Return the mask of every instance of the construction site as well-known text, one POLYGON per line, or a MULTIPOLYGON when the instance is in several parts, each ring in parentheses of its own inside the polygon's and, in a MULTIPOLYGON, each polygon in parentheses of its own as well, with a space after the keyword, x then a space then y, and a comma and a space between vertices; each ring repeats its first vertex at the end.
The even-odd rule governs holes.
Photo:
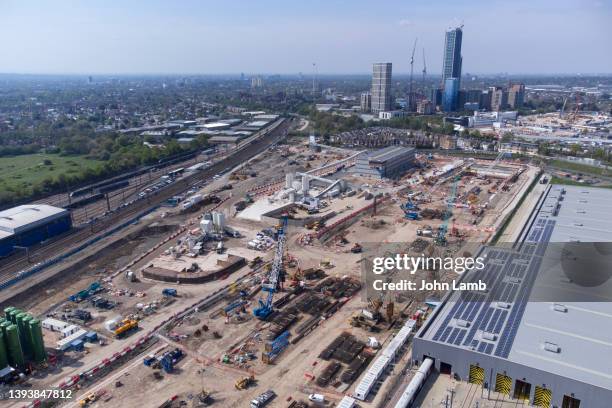
MULTIPOLYGON (((436 290, 418 297, 407 294, 367 298, 361 277, 362 253, 379 245, 398 244, 398 251, 446 255, 475 253, 480 245, 489 244, 540 175, 540 169, 519 161, 461 159, 432 153, 411 153, 397 178, 370 177, 355 165, 370 166, 377 172, 392 164, 363 160, 365 152, 309 145, 301 139, 289 139, 189 191, 189 205, 162 205, 122 231, 113 241, 65 267, 55 280, 40 283, 26 293, 4 300, 4 341, 10 337, 10 345, 1 356, 12 369, 1 371, 3 381, 13 387, 70 390, 71 398, 45 399, 45 406, 110 406, 120 401, 121 406, 271 406, 275 407, 342 406, 382 407, 402 392, 411 364, 411 339, 446 294, 436 290), (36 332, 40 324, 45 356, 36 332), (20 319, 14 310, 27 311, 20 319), (19 353, 19 335, 23 344, 19 353)), ((34 397, 7 406, 40 406, 42 399, 34 397)), ((510 240, 513 233, 512 226, 503 231, 510 240)))

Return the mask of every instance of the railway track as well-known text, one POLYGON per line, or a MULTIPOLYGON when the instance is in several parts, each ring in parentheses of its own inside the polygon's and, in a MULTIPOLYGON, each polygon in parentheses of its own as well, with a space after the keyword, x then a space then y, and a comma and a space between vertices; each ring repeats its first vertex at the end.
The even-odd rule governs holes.
POLYGON ((462 408, 472 408, 472 404, 477 392, 480 388, 479 385, 470 383, 470 386, 467 393, 465 398, 460 406, 462 408))
POLYGON ((8 281, 20 272, 36 264, 60 255, 75 246, 104 233, 111 228, 163 203, 168 199, 187 190, 194 185, 213 178, 214 175, 222 173, 244 162, 253 156, 263 151, 284 137, 291 121, 286 120, 277 127, 259 138, 244 145, 232 154, 217 162, 202 171, 186 177, 158 191, 157 193, 108 215, 89 225, 80 227, 68 234, 53 240, 45 245, 31 248, 29 252, 29 260, 25 253, 15 254, 0 261, 0 282, 8 281))

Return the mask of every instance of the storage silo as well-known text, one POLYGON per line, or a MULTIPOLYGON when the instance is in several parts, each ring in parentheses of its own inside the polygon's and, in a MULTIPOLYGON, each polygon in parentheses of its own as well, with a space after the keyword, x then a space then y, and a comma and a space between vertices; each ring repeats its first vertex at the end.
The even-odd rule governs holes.
POLYGON ((287 188, 291 188, 293 187, 294 177, 294 173, 288 173, 286 174, 285 187, 287 188))
POLYGON ((18 329, 16 325, 12 324, 6 328, 6 334, 5 339, 6 341, 9 360, 12 366, 17 367, 23 367, 25 364, 25 360, 23 352, 20 344, 19 337, 18 329))
POLYGON ((301 185, 302 194, 306 196, 307 195, 310 188, 310 178, 308 175, 304 174, 302 177, 302 187, 301 185))
POLYGON ((1 330, 6 342, 6 328, 12 324, 10 321, 11 320, 7 320, 2 323, 0 323, 0 330, 1 330))
POLYGON ((22 320, 24 333, 25 343, 22 343, 22 348, 26 356, 30 360, 34 358, 33 344, 30 327, 30 322, 34 319, 32 315, 27 314, 22 320))
POLYGON ((14 308, 10 311, 9 316, 9 320, 14 324, 16 324, 16 315, 22 312, 21 311, 20 309, 14 308))
POLYGON ((24 355, 28 357, 31 356, 29 344, 29 332, 28 328, 24 324, 24 320, 27 316, 26 312, 21 312, 16 315, 16 324, 18 331, 20 344, 24 355))
POLYGON ((46 360, 46 353, 44 345, 44 341, 42 331, 42 327, 41 323, 39 319, 34 318, 29 321, 30 336, 32 343, 33 358, 35 362, 40 363, 46 360))
POLYGON ((201 231, 204 233, 211 233, 213 230, 213 224, 212 220, 207 220, 205 219, 200 222, 201 231))
POLYGON ((4 309, 5 319, 10 320, 10 314, 15 308, 13 306, 9 306, 4 309))
POLYGON ((4 369, 8 364, 9 366, 8 355, 5 342, 3 333, 1 331, 0 334, 0 369, 4 369))
POLYGON ((223 231, 225 227, 225 217, 224 213, 220 212, 213 212, 213 223, 217 231, 223 231))

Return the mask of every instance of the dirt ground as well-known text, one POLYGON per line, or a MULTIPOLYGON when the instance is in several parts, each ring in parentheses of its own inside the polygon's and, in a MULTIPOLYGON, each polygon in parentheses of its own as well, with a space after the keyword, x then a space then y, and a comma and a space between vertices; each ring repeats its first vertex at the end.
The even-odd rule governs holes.
MULTIPOLYGON (((119 404, 126 407, 157 406, 175 395, 189 406, 197 406, 197 394, 204 389, 211 392, 216 405, 226 407, 247 406, 249 401, 270 388, 278 395, 269 407, 287 407, 292 400, 304 400, 313 392, 324 394, 329 406, 352 392, 359 379, 342 391, 330 386, 319 388, 312 379, 320 375, 326 363, 317 356, 340 333, 348 331, 364 341, 372 334, 349 324, 351 316, 359 314, 368 304, 359 292, 354 295, 334 313, 322 319, 317 327, 295 344, 290 344, 270 366, 260 361, 265 342, 262 337, 271 324, 255 319, 252 312, 262 294, 258 293, 248 299, 243 313, 226 318, 221 310, 239 297, 239 292, 254 289, 265 276, 265 271, 245 266, 222 279, 199 285, 179 285, 143 279, 139 271, 157 259, 187 233, 182 234, 161 245, 131 267, 140 280, 129 283, 122 273, 107 281, 100 295, 117 304, 110 310, 97 309, 85 302, 76 305, 67 301, 68 296, 85 288, 95 280, 101 281, 139 255, 146 252, 182 226, 192 229, 199 225, 199 216, 213 206, 211 205, 186 215, 180 215, 177 208, 164 208, 148 216, 139 232, 123 238, 48 287, 39 298, 24 298, 20 306, 41 317, 54 313, 59 319, 66 309, 82 308, 92 313, 93 320, 84 326, 98 332, 107 344, 88 343, 85 352, 66 352, 57 366, 39 372, 30 382, 36 388, 49 387, 114 353, 196 301, 221 290, 229 294, 209 309, 195 313, 168 332, 157 332, 158 340, 153 346, 77 395, 81 396, 86 392, 105 391, 105 397, 89 406, 101 407, 119 404), (154 378, 152 368, 143 365, 143 357, 150 353, 160 353, 176 346, 187 352, 173 373, 154 378), (124 339, 115 339, 103 326, 109 318, 139 315, 139 329, 124 339), (245 362, 223 362, 224 356, 241 347, 247 340, 255 358, 245 362), (251 374, 256 376, 256 385, 239 392, 234 386, 235 380, 251 374), (180 296, 169 300, 161 296, 162 288, 176 288, 180 296), (155 304, 153 314, 142 314, 142 306, 155 304)), ((371 180, 348 175, 349 183, 355 188, 388 195, 390 199, 378 206, 375 213, 367 212, 348 225, 339 229, 323 242, 314 239, 305 245, 303 237, 315 232, 306 228, 291 227, 288 232, 288 253, 295 264, 286 267, 288 277, 310 268, 323 270, 328 277, 360 279, 362 254, 350 252, 354 243, 409 243, 422 238, 433 247, 433 237, 418 237, 417 230, 430 226, 435 231, 444 222, 439 219, 407 220, 400 205, 405 204, 409 193, 417 193, 419 208, 445 211, 453 186, 452 179, 435 187, 423 184, 427 176, 436 174, 437 169, 455 163, 456 159, 437 157, 428 171, 398 182, 371 180)), ((249 261, 258 256, 269 262, 273 256, 273 250, 263 251, 246 250, 246 245, 261 229, 275 226, 235 217, 234 204, 257 187, 284 179, 283 174, 288 171, 306 171, 346 157, 343 153, 331 152, 313 153, 304 145, 282 145, 247 163, 233 176, 226 175, 204 187, 200 192, 206 194, 228 183, 233 187, 218 194, 224 201, 218 210, 224 212, 228 224, 241 232, 242 237, 225 239, 227 252, 243 256, 249 261)), ((465 175, 456 187, 456 195, 465 201, 469 191, 479 186, 480 191, 471 198, 472 206, 455 206, 449 223, 448 246, 435 249, 449 253, 464 251, 466 243, 487 241, 492 234, 496 220, 507 211, 508 202, 528 183, 531 172, 525 172, 504 192, 488 192, 494 181, 465 175), (475 213, 475 207, 484 208, 482 216, 475 213)), ((330 207, 340 212, 329 224, 372 202, 354 196, 328 199, 330 207)), ((384 328, 374 336, 383 343, 389 340, 395 329, 384 328)), ((53 347, 58 334, 45 331, 46 346, 53 347)), ((408 298, 395 310, 415 311, 408 298)), ((362 406, 375 406, 386 393, 382 392, 362 406)), ((472 391, 463 385, 456 385, 457 398, 472 391)), ((277 299, 290 291, 286 286, 286 291, 276 294, 277 299)), ((408 349, 401 362, 410 358, 408 349)), ((77 406, 76 400, 64 405, 77 406)), ((308 317, 301 315, 298 325, 308 317)), ((398 364, 398 376, 403 366, 398 364)))

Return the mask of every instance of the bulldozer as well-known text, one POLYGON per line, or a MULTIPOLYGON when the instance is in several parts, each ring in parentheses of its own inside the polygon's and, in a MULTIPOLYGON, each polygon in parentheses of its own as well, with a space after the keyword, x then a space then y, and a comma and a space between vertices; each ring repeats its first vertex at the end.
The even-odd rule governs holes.
POLYGON ((247 388, 255 382, 255 378, 252 374, 251 376, 238 379, 235 384, 235 388, 238 390, 243 390, 247 388))

